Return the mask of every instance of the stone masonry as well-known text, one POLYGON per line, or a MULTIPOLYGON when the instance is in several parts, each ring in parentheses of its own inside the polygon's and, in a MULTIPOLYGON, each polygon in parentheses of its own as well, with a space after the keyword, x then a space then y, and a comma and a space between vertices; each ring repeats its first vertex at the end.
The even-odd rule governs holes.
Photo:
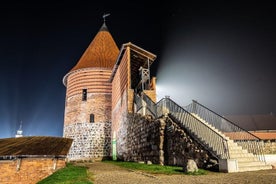
POLYGON ((90 160, 95 160, 110 156, 111 144, 111 125, 110 121, 105 123, 101 122, 102 123, 83 123, 69 124, 71 125, 64 126, 64 137, 70 138, 74 139, 70 150, 68 154, 68 159, 71 160, 85 160, 83 159, 90 160))
POLYGON ((205 169, 217 166, 217 160, 205 149, 197 142, 182 128, 175 122, 172 119, 168 118, 166 120, 166 124, 164 144, 165 145, 164 149, 165 163, 166 165, 170 165, 185 166, 187 162, 189 159, 193 159, 196 163, 199 168, 205 168, 205 169))
POLYGON ((150 115, 144 116, 137 114, 131 115, 129 114, 128 120, 129 120, 128 124, 124 124, 125 135, 119 135, 125 137, 124 142, 121 142, 118 140, 117 144, 126 148, 125 153, 121 155, 121 159, 125 161, 145 162, 150 161, 155 164, 166 165, 184 166, 187 163, 188 159, 193 159, 197 164, 198 168, 205 168, 205 169, 217 166, 217 160, 210 155, 207 151, 188 135, 188 133, 180 127, 174 122, 168 118, 153 119, 150 115))
POLYGON ((276 142, 274 141, 266 141, 264 144, 264 154, 276 154, 276 142))
POLYGON ((141 116, 137 114, 132 117, 128 118, 130 119, 129 123, 127 127, 127 145, 128 151, 125 160, 130 161, 137 161, 135 162, 143 161, 145 162, 150 161, 155 164, 159 164, 163 165, 164 161, 163 147, 164 137, 165 122, 161 120, 153 120, 151 116, 141 116))

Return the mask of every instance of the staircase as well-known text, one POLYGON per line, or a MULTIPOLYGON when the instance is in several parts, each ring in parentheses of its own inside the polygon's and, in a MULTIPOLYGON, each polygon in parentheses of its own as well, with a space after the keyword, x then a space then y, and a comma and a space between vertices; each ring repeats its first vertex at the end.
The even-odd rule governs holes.
POLYGON ((166 116, 171 118, 179 124, 192 137, 206 149, 215 157, 219 160, 219 165, 220 171, 227 172, 239 172, 272 169, 272 165, 266 165, 263 153, 262 142, 259 138, 248 132, 242 129, 233 123, 204 106, 195 101, 191 104, 183 108, 169 98, 163 98, 156 104, 151 101, 144 93, 141 97, 137 96, 135 98, 135 102, 137 110, 144 109, 143 112, 148 111, 157 118, 159 117, 166 116))
POLYGON ((200 121, 205 124, 223 137, 227 140, 227 145, 230 159, 232 160, 236 160, 237 165, 236 172, 251 171, 261 170, 272 169, 272 166, 270 165, 266 165, 265 161, 262 161, 258 158, 252 153, 249 153, 247 149, 245 149, 241 146, 240 146, 213 126, 200 117, 196 114, 192 113, 193 116, 200 121))

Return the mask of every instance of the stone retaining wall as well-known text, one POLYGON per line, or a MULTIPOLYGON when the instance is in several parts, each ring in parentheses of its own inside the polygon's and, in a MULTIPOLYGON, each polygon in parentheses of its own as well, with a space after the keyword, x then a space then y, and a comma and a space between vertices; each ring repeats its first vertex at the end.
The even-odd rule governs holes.
POLYGON ((150 161, 156 164, 163 164, 163 142, 164 136, 165 122, 158 120, 152 120, 151 116, 147 116, 143 117, 139 115, 134 115, 133 118, 129 118, 129 123, 127 127, 127 136, 128 134, 127 145, 128 151, 126 156, 124 159, 128 161, 134 161, 138 162, 141 161, 145 162, 150 161))
POLYGON ((207 151, 191 137, 190 137, 188 133, 176 123, 172 121, 172 120, 168 118, 166 122, 165 137, 165 141, 164 145, 165 145, 164 151, 165 157, 165 164, 168 165, 172 165, 183 166, 187 163, 188 159, 192 159, 196 162, 198 167, 201 168, 209 168, 214 167, 218 163, 216 159, 207 151))
POLYGON ((128 117, 128 123, 125 123, 123 129, 125 129, 125 135, 120 135, 126 137, 124 144, 117 139, 117 146, 123 146, 127 148, 127 149, 124 155, 120 158, 125 161, 146 162, 150 161, 151 163, 165 165, 171 165, 184 166, 188 159, 194 159, 196 162, 199 168, 209 168, 217 165, 217 161, 201 146, 196 142, 180 127, 176 123, 169 119, 162 119, 155 120, 149 116, 142 116, 138 114, 133 115, 128 117))

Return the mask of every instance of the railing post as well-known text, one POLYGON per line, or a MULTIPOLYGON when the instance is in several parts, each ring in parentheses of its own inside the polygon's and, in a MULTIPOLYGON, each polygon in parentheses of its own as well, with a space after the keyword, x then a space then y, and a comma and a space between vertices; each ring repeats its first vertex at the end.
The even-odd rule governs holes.
POLYGON ((146 114, 147 104, 143 99, 142 101, 142 115, 145 116, 146 114))
POLYGON ((168 102, 169 104, 169 99, 170 97, 169 96, 165 96, 163 109, 163 113, 166 117, 169 113, 169 107, 168 102))
POLYGON ((192 113, 198 114, 197 113, 197 101, 196 100, 192 100, 192 113))
POLYGON ((141 97, 142 105, 142 115, 145 116, 146 114, 147 104, 144 99, 143 96, 145 94, 142 94, 142 99, 141 97))

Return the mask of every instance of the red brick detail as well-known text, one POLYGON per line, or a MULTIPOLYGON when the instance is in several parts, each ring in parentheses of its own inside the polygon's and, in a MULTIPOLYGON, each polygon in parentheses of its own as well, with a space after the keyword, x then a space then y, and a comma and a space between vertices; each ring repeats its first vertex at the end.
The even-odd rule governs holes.
POLYGON ((103 93, 111 93, 112 85, 109 81, 110 76, 111 74, 111 70, 106 70, 94 68, 90 68, 90 69, 81 70, 70 74, 67 79, 67 83, 66 98, 67 99, 75 95, 82 94, 82 89, 87 89, 88 94, 89 93, 98 93, 96 92, 103 93))
POLYGON ((88 92, 87 99, 86 101, 82 101, 82 94, 76 95, 68 99, 67 99, 66 103, 64 121, 64 125, 66 125, 78 123, 89 123, 90 121, 90 114, 94 114, 94 122, 111 122, 111 93, 101 94, 100 93, 96 94, 92 94, 88 92))
POLYGON ((112 84, 112 108, 114 108, 125 91, 129 86, 128 87, 128 82, 129 78, 128 73, 129 64, 128 59, 128 52, 125 52, 124 56, 123 56, 120 64, 114 77, 112 84))
POLYGON ((119 53, 119 50, 116 44, 111 35, 108 31, 99 31, 82 56, 78 62, 71 70, 72 71, 84 68, 93 67, 101 67, 108 68, 112 69, 115 63, 119 53))
POLYGON ((20 165, 19 170, 17 170, 18 160, 6 161, 0 161, 0 170, 3 172, 0 172, 0 183, 3 184, 34 184, 41 180, 50 175, 59 169, 65 167, 65 160, 63 159, 58 159, 56 162, 56 170, 54 170, 54 159, 50 158, 25 158, 21 160, 21 164, 20 165))

